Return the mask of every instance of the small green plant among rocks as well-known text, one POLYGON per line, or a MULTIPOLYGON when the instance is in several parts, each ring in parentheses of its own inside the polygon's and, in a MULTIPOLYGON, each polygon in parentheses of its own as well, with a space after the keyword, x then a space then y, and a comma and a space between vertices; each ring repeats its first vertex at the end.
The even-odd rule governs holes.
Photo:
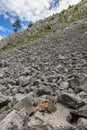
POLYGON ((83 31, 83 32, 87 31, 87 23, 84 23, 83 25, 82 23, 79 29, 79 31, 83 31))
POLYGON ((47 24, 46 29, 49 30, 51 29, 51 25, 49 24, 47 24))

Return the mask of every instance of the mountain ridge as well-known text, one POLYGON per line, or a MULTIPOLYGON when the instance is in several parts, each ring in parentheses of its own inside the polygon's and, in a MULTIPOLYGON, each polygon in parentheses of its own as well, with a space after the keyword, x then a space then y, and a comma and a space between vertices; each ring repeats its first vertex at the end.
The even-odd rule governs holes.
MULTIPOLYGON (((84 0, 82 1, 78 4, 73 6, 68 6, 70 7, 66 10, 63 10, 62 12, 58 14, 54 14, 54 15, 44 19, 44 20, 37 21, 32 27, 28 26, 29 27, 25 30, 24 31, 15 33, 9 36, 5 39, 2 39, 0 42, 0 46, 3 47, 5 43, 6 44, 11 44, 13 42, 20 42, 24 39, 27 39, 25 40, 26 42, 28 38, 28 41, 30 37, 30 39, 34 39, 32 37, 40 37, 37 35, 41 35, 41 32, 43 36, 44 35, 56 32, 56 30, 62 30, 66 28, 67 27, 69 26, 67 25, 73 24, 73 23, 82 19, 85 19, 87 16, 87 5, 86 0, 84 0)), ((39 38, 35 38, 37 39, 39 38)))

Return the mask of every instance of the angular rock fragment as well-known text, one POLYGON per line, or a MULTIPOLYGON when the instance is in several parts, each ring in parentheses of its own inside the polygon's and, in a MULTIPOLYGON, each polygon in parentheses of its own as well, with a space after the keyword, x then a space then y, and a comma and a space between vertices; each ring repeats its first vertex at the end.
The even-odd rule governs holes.
POLYGON ((58 98, 59 102, 63 104, 68 107, 73 108, 75 109, 80 107, 86 104, 81 100, 82 99, 74 94, 71 94, 63 92, 58 98))
POLYGON ((6 83, 12 85, 16 85, 16 81, 12 79, 8 78, 6 78, 4 79, 6 83))
POLYGON ((18 94, 15 94, 16 101, 22 101, 20 100, 24 99, 25 95, 20 93, 16 93, 18 94))
POLYGON ((55 106, 52 102, 48 101, 43 101, 38 108, 38 111, 41 112, 50 112, 51 113, 56 111, 56 107, 55 106))
POLYGON ((9 64, 8 60, 1 60, 0 62, 0 66, 3 67, 7 67, 9 64))
POLYGON ((62 90, 70 88, 69 87, 69 83, 68 82, 64 82, 60 84, 59 89, 62 90))
POLYGON ((53 82, 54 79, 56 79, 56 76, 52 75, 54 76, 48 76, 47 78, 48 82, 53 82))
POLYGON ((20 109, 25 108, 29 116, 30 115, 34 112, 35 112, 35 109, 33 105, 34 101, 34 98, 30 95, 26 95, 28 96, 24 97, 24 99, 23 99, 17 103, 14 107, 14 109, 18 110, 22 110, 20 109))
POLYGON ((0 84, 0 92, 4 91, 5 89, 6 91, 6 87, 4 85, 0 84))
POLYGON ((0 95, 0 108, 1 108, 7 105, 10 101, 7 97, 1 94, 0 95))
POLYGON ((0 73, 0 79, 2 79, 4 75, 2 74, 4 73, 0 73))
POLYGON ((77 122, 77 129, 75 130, 87 130, 87 119, 83 118, 79 118, 77 122))
POLYGON ((36 79, 33 83, 33 86, 39 86, 37 85, 41 84, 41 80, 40 79, 36 79))
POLYGON ((80 84, 81 84, 79 79, 78 78, 74 78, 70 80, 69 81, 69 86, 77 93, 81 91, 80 84))
POLYGON ((28 123, 28 126, 29 130, 73 130, 76 128, 73 126, 64 119, 59 117, 58 118, 54 115, 50 114, 47 113, 43 114, 39 112, 37 112, 31 119, 28 123))
POLYGON ((0 130, 25 130, 23 128, 25 121, 26 123, 27 115, 26 111, 24 108, 22 109, 18 112, 19 111, 14 110, 7 115, 0 123, 0 130))
POLYGON ((86 105, 82 107, 77 109, 78 110, 72 111, 71 110, 71 114, 77 115, 78 116, 87 118, 87 105, 86 105))
POLYGON ((36 93, 38 96, 47 95, 51 95, 52 91, 51 92, 51 88, 46 86, 47 87, 42 87, 38 88, 36 93))
POLYGON ((19 79, 19 85, 23 87, 27 85, 28 84, 31 77, 30 76, 26 77, 24 76, 20 76, 19 79))
POLYGON ((68 121, 71 121, 72 117, 72 115, 70 113, 70 109, 59 103, 56 105, 57 109, 55 113, 54 113, 57 118, 62 118, 68 121))
POLYGON ((78 94, 82 99, 85 99, 87 97, 87 93, 83 91, 78 94))

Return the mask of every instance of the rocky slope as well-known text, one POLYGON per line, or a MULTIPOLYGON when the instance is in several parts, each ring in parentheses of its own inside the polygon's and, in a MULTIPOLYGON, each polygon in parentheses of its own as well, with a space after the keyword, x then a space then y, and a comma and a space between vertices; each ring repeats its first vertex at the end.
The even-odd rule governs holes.
MULTIPOLYGON (((70 22, 69 25, 61 29, 55 30, 57 31, 52 32, 52 30, 48 31, 45 30, 44 33, 39 33, 38 37, 32 37, 31 40, 24 38, 23 40, 18 37, 21 42, 13 40, 15 35, 19 34, 19 32, 10 36, 15 43, 7 45, 8 43, 4 42, 6 46, 1 49, 0 54, 0 130, 87 130, 87 18, 83 18, 78 21, 70 22), (22 44, 25 42, 25 44, 17 47, 18 43, 22 44)), ((20 36, 25 34, 26 30, 22 32, 20 36)), ((63 23, 64 27, 66 25, 63 23)), ((85 2, 87 1, 82 1, 85 2)))
POLYGON ((82 26, 87 24, 87 19, 75 23, 71 25, 62 31, 58 31, 55 33, 48 36, 37 41, 32 42, 28 43, 23 46, 0 52, 0 130, 87 130, 87 33, 82 26))

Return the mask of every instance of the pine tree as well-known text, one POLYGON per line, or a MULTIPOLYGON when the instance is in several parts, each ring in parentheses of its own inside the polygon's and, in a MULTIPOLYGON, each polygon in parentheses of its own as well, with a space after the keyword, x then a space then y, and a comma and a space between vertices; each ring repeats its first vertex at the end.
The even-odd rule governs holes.
POLYGON ((18 19, 13 23, 14 31, 15 32, 19 31, 17 30, 20 29, 22 27, 20 23, 20 20, 18 19))

